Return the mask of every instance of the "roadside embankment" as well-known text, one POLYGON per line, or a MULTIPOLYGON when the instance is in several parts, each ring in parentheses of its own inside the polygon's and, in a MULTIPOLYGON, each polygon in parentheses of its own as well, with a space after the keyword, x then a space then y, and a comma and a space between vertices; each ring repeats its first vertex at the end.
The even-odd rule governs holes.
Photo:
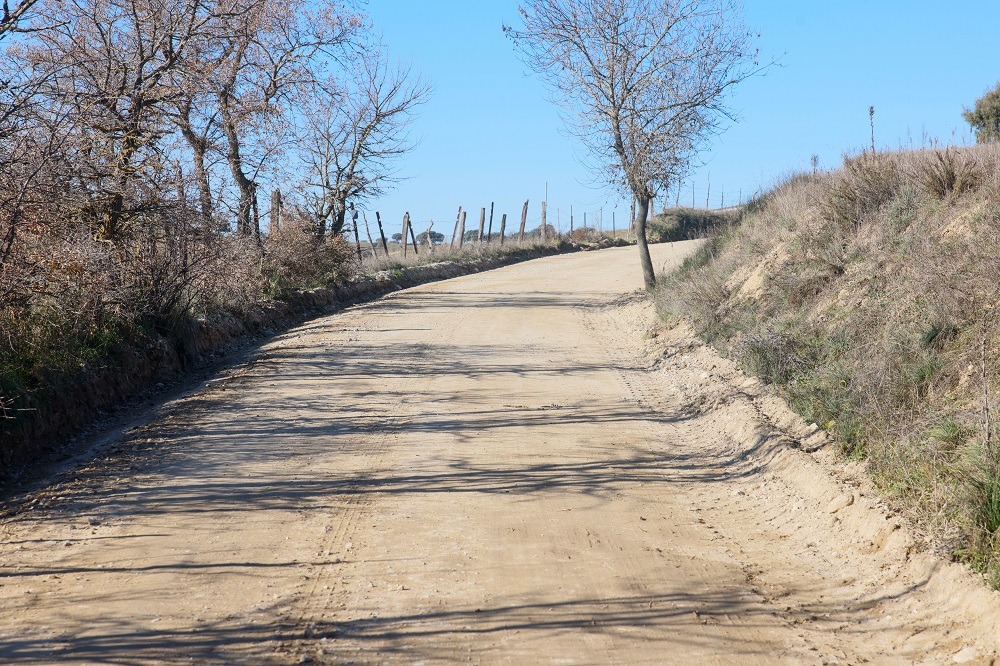
POLYGON ((1000 289, 996 257, 1000 248, 1000 153, 994 145, 973 148, 869 154, 847 159, 841 170, 795 176, 751 204, 738 221, 713 239, 678 272, 664 280, 656 299, 667 321, 687 320, 699 335, 752 374, 766 381, 801 414, 835 437, 845 461, 860 461, 880 488, 919 526, 924 546, 968 563, 1000 586, 1000 442, 993 404, 1000 388, 1000 322, 996 310, 1000 289))
POLYGON ((146 338, 141 346, 119 345, 111 356, 88 364, 72 375, 49 371, 40 381, 46 388, 33 402, 30 408, 0 422, 0 477, 30 464, 49 447, 105 413, 126 404, 200 368, 219 365, 231 353, 314 316, 377 298, 392 291, 481 271, 549 255, 589 250, 625 244, 621 240, 602 239, 591 243, 560 242, 508 248, 498 251, 462 254, 442 262, 396 267, 357 277, 345 283, 307 290, 288 289, 277 299, 262 302, 239 312, 216 313, 209 317, 187 318, 170 332, 146 338))

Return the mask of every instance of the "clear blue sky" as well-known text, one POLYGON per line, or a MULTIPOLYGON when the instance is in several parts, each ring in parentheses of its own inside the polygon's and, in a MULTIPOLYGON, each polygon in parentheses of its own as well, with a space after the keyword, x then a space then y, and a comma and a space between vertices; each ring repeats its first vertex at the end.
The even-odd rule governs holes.
MULTIPOLYGON (((792 173, 809 168, 810 155, 817 154, 822 168, 839 166, 844 152, 857 152, 870 143, 868 107, 874 105, 876 142, 879 147, 920 146, 925 137, 947 143, 973 142, 960 112, 1000 79, 1000 61, 996 54, 1000 2, 980 0, 952 5, 938 0, 805 2, 801 0, 745 0, 746 22, 760 33, 760 51, 781 61, 764 76, 745 82, 730 98, 741 118, 702 153, 703 164, 685 185, 680 200, 690 206, 693 180, 696 205, 705 206, 707 182, 711 177, 711 206, 718 206, 724 190, 727 205, 792 173)), ((433 97, 413 127, 421 144, 398 164, 407 180, 364 209, 380 211, 388 230, 399 231, 403 213, 409 211, 421 232, 432 218, 436 229, 450 237, 459 204, 469 211, 469 225, 478 224, 479 209, 496 202, 495 230, 503 212, 508 214, 508 228, 518 220, 524 199, 530 199, 529 225, 540 221, 540 205, 548 182, 550 224, 559 210, 565 230, 571 204, 578 227, 586 211, 589 225, 602 207, 604 227, 611 228, 611 211, 616 209, 619 228, 629 217, 629 201, 593 180, 577 159, 579 146, 565 133, 540 81, 528 74, 500 29, 503 22, 517 22, 517 2, 413 2, 409 0, 370 0, 366 11, 397 57, 411 64, 436 87, 433 97)))

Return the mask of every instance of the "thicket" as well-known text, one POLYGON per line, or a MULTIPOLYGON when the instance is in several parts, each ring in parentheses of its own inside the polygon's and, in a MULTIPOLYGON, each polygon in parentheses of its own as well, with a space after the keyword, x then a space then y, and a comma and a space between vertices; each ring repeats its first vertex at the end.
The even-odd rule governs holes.
POLYGON ((932 534, 934 543, 987 574, 993 585, 1000 585, 1000 430, 996 427, 1000 393, 1000 311, 1000 149, 986 146, 858 155, 846 159, 836 172, 794 176, 746 208, 738 223, 725 228, 658 289, 657 300, 667 320, 688 320, 703 337, 740 362, 743 368, 771 383, 798 412, 831 432, 846 457, 865 461, 874 479, 932 534))
POLYGON ((410 149, 407 126, 429 88, 406 69, 394 66, 356 5, 338 0, 272 3, 256 0, 23 0, 5 3, 0 23, 0 468, 14 455, 9 440, 47 431, 43 421, 60 411, 57 405, 101 377, 110 396, 79 406, 86 412, 152 379, 157 364, 184 363, 191 357, 190 332, 203 322, 252 316, 269 300, 287 298, 297 290, 343 281, 356 273, 357 255, 344 237, 347 203, 375 196, 395 178, 392 160, 410 149))

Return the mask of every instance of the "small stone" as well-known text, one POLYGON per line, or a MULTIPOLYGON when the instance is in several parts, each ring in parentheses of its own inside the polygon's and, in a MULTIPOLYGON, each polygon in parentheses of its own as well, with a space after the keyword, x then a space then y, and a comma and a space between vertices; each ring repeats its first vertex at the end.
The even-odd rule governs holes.
POLYGON ((968 663, 979 658, 979 653, 976 648, 971 646, 963 649, 952 657, 953 662, 960 664, 968 663))
POLYGON ((97 519, 92 517, 88 519, 88 523, 92 526, 98 526, 102 523, 97 519))
POLYGON ((849 493, 838 496, 832 500, 827 507, 827 513, 834 514, 847 507, 853 505, 855 499, 853 494, 849 493))

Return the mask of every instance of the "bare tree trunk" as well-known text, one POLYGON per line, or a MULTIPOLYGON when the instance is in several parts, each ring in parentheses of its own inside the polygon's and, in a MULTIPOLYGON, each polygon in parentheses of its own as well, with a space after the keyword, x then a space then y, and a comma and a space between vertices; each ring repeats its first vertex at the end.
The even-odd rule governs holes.
POLYGON ((252 213, 255 195, 255 189, 253 181, 244 173, 240 138, 234 120, 224 108, 229 104, 223 100, 222 126, 228 142, 227 159, 233 179, 239 193, 239 202, 237 210, 237 234, 245 237, 251 235, 253 230, 252 221, 252 213))
POLYGON ((205 157, 208 151, 209 143, 206 137, 195 132, 190 119, 193 103, 189 99, 179 108, 179 119, 178 123, 183 137, 192 151, 195 178, 199 192, 199 198, 202 216, 206 222, 211 221, 213 208, 211 191, 207 170, 205 166, 205 157))
POLYGON ((206 222, 212 220, 213 207, 211 190, 207 170, 205 167, 205 150, 193 149, 194 173, 199 192, 199 199, 202 216, 206 222))
POLYGON ((645 287, 649 291, 654 290, 656 283, 655 274, 647 242, 647 221, 651 197, 644 195, 636 196, 637 204, 637 209, 635 229, 645 287))

